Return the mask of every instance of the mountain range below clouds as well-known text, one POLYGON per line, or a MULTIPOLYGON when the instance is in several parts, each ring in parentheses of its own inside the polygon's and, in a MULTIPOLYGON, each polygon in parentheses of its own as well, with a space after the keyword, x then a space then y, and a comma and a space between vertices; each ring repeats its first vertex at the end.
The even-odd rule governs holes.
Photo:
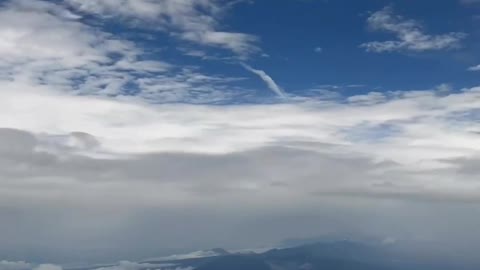
POLYGON ((153 259, 148 259, 137 263, 124 261, 117 264, 79 268, 71 268, 67 270, 407 270, 479 270, 480 264, 453 254, 446 255, 433 250, 427 251, 422 251, 410 249, 405 249, 400 246, 387 241, 380 243, 367 243, 344 240, 342 241, 316 242, 292 247, 276 248, 261 252, 249 251, 235 252, 219 248, 153 259))

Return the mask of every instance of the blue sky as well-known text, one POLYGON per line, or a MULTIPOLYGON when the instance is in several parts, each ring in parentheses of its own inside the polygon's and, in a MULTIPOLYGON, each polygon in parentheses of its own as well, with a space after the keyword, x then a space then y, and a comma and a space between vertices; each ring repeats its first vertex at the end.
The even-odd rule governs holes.
MULTIPOLYGON (((478 4, 468 4, 453 0, 435 3, 435 12, 432 12, 432 4, 425 1, 413 4, 405 1, 364 1, 360 3, 351 3, 351 1, 282 1, 275 4, 274 9, 269 1, 259 1, 238 3, 226 12, 221 28, 222 30, 246 33, 256 36, 259 40, 256 45, 260 49, 244 60, 255 67, 264 70, 289 92, 301 95, 303 91, 329 85, 341 87, 336 89, 346 95, 353 95, 374 90, 383 91, 394 90, 426 90, 441 84, 450 84, 456 88, 470 87, 478 83, 478 72, 468 72, 467 68, 474 66, 480 61, 478 43, 479 39, 478 26, 478 4), (367 20, 373 13, 381 10, 391 6, 393 16, 404 16, 403 20, 415 20, 427 35, 438 35, 454 32, 461 32, 468 35, 459 42, 456 48, 449 47, 417 51, 408 49, 382 53, 368 52, 359 45, 374 41, 383 41, 395 39, 395 35, 386 31, 376 31, 369 28, 367 20), (346 85, 356 85, 360 86, 345 89, 346 85), (316 52, 315 48, 321 48, 321 52, 316 52)), ((213 47, 200 46, 175 39, 167 32, 160 32, 155 29, 139 29, 118 21, 108 23, 106 29, 116 34, 125 35, 134 42, 139 42, 147 48, 159 50, 146 57, 165 59, 178 64, 197 66, 207 73, 247 78, 234 84, 260 90, 265 88, 260 81, 248 74, 237 64, 239 60, 229 51, 213 47), (214 55, 234 58, 221 60, 208 60, 187 56, 179 48, 197 50, 214 55), (150 38, 141 39, 144 33, 150 38)))
MULTIPOLYGON (((450 0, 435 4, 435 12, 432 12, 432 4, 425 1, 413 4, 403 1, 364 1, 358 4, 347 1, 284 1, 275 3, 274 9, 269 1, 241 1, 222 11, 222 19, 217 30, 247 34, 257 40, 250 42, 249 54, 240 55, 217 44, 201 44, 197 41, 180 39, 166 29, 159 30, 155 21, 142 22, 144 27, 138 27, 139 22, 132 22, 133 18, 113 19, 111 13, 101 17, 84 14, 83 21, 95 25, 112 34, 122 36, 146 50, 141 59, 166 61, 177 66, 191 66, 206 74, 236 78, 233 83, 226 83, 230 88, 239 87, 253 90, 256 96, 265 97, 265 87, 261 81, 246 72, 238 63, 246 62, 254 67, 265 71, 283 88, 292 95, 311 95, 308 90, 317 89, 333 90, 347 96, 374 91, 409 90, 427 90, 442 84, 448 84, 457 89, 474 86, 478 80, 478 72, 467 71, 468 67, 476 66, 480 59, 478 52, 478 3, 467 3, 456 0, 450 0), (455 43, 437 48, 430 44, 430 48, 419 50, 407 48, 384 52, 367 51, 361 44, 377 41, 396 40, 395 33, 372 27, 368 22, 368 18, 388 7, 391 16, 403 16, 397 23, 413 20, 416 28, 422 29, 423 34, 433 36, 455 33, 464 33, 455 43)), ((135 83, 124 86, 126 92, 135 92, 135 83)))
POLYGON ((364 91, 378 88, 383 89, 424 89, 443 83, 452 83, 459 87, 473 86, 478 80, 478 74, 464 71, 478 61, 478 22, 472 18, 472 6, 467 7, 456 1, 443 1, 435 4, 435 12, 432 12, 432 3, 424 1, 414 4, 404 1, 389 2, 379 1, 364 1, 356 3, 349 1, 284 1, 279 3, 272 9, 269 3, 264 2, 242 7, 233 22, 246 32, 253 33, 262 37, 262 46, 271 57, 266 59, 255 59, 254 63, 265 69, 286 88, 295 91, 320 85, 331 84, 335 85, 356 84, 366 85, 364 91), (410 51, 383 53, 370 53, 359 47, 363 43, 378 40, 392 40, 392 33, 369 31, 366 21, 371 13, 382 9, 387 5, 392 6, 396 14, 417 20, 424 25, 427 33, 434 34, 453 32, 462 32, 469 33, 469 37, 462 42, 463 48, 456 50, 435 50, 417 53, 410 51), (322 47, 322 53, 314 54, 315 47, 322 47))
MULTIPOLYGON (((31 270, 46 262, 66 265, 141 259, 212 247, 238 249, 274 246, 286 238, 367 239, 381 243, 398 243, 421 252, 441 245, 476 259, 480 236, 469 233, 480 227, 479 138, 480 79, 480 2, 476 0, 410 1, 202 0, 4 0, 0 2, 0 270, 31 270)), ((44 265, 40 270, 61 270, 59 265, 44 265)))

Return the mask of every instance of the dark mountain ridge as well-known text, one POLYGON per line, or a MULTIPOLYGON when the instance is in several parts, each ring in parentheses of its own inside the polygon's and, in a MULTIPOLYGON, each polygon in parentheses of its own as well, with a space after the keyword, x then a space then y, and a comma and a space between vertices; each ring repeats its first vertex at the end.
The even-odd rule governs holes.
MULTIPOLYGON (((218 256, 167 261, 161 263, 171 263, 175 265, 170 269, 185 268, 192 268, 196 270, 316 270, 413 270, 476 270, 480 269, 479 265, 475 265, 464 262, 457 262, 438 256, 420 256, 412 252, 404 252, 392 245, 368 244, 346 241, 337 242, 322 242, 287 248, 273 249, 263 253, 236 254, 228 252, 222 249, 216 249, 218 256)), ((154 261, 150 261, 147 263, 160 263, 154 261)))

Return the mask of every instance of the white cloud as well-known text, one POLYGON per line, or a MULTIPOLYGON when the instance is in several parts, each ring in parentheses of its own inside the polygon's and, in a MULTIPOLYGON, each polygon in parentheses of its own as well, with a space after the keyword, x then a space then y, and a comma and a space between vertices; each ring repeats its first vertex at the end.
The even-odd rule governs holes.
POLYGON ((240 64, 247 70, 253 73, 258 76, 265 82, 269 89, 279 96, 283 98, 287 96, 286 95, 283 89, 279 86, 277 84, 265 71, 252 68, 252 67, 244 63, 240 64))
POLYGON ((174 65, 158 60, 144 60, 146 54, 143 49, 128 40, 120 39, 100 29, 85 24, 78 20, 79 16, 59 5, 42 1, 21 1, 6 2, 0 9, 0 78, 7 80, 22 81, 32 84, 46 85, 59 91, 72 92, 82 95, 117 96, 128 96, 132 88, 136 97, 154 102, 187 102, 198 103, 242 95, 249 93, 238 94, 235 90, 227 87, 231 81, 239 79, 218 76, 206 75, 192 68, 177 69, 174 65))
POLYGON ((198 44, 222 48, 230 50, 242 58, 259 51, 259 49, 255 44, 258 39, 254 36, 249 34, 232 32, 228 32, 220 30, 220 24, 219 20, 228 9, 234 2, 229 4, 216 0, 172 0, 160 1, 138 0, 126 0, 118 1, 106 0, 66 0, 70 5, 81 11, 100 15, 105 17, 114 16, 129 20, 136 26, 140 27, 144 27, 146 23, 136 23, 139 21, 146 21, 148 25, 154 23, 157 28, 164 29, 174 33, 178 38, 198 44))
MULTIPOLYGON (((94 61, 101 62, 106 62, 109 60, 102 53, 92 48, 91 44, 106 43, 106 41, 89 32, 87 28, 82 24, 74 20, 66 19, 44 12, 45 6, 54 9, 62 9, 58 6, 38 1, 33 1, 33 7, 30 7, 26 1, 15 1, 6 3, 7 6, 1 9, 0 34, 2 38, 0 45, 0 60, 9 64, 19 64, 39 60, 49 61, 53 64, 58 64, 69 67, 76 67, 88 64, 94 61), (41 9, 35 9, 36 6, 41 6, 41 9)), ((104 44, 106 48, 110 44, 104 44)))
POLYGON ((370 93, 362 95, 357 95, 348 97, 347 99, 350 103, 354 104, 365 105, 370 105, 379 104, 385 102, 387 98, 383 93, 379 92, 370 92, 370 93))
POLYGON ((441 159, 472 155, 476 139, 475 108, 479 105, 477 101, 479 91, 476 87, 456 93, 437 95, 437 90, 426 91, 394 92, 389 95, 378 93, 349 97, 347 105, 333 101, 316 103, 312 102, 287 104, 227 106, 156 105, 150 106, 140 102, 134 103, 88 97, 78 97, 52 92, 45 88, 6 82, 1 84, 2 90, 0 105, 0 120, 3 126, 31 131, 37 134, 68 134, 73 131, 81 131, 95 136, 105 151, 112 153, 136 153, 162 151, 184 151, 222 153, 257 148, 271 144, 298 140, 345 145, 350 145, 378 158, 392 160, 416 167, 421 159, 424 166, 437 164, 441 159), (378 144, 374 152, 357 137, 354 142, 349 139, 358 127, 365 124, 374 131, 382 133, 383 125, 394 126, 402 132, 386 135, 391 150, 398 144, 399 151, 394 153, 378 144), (24 106, 12 106, 16 100, 22 100, 24 106), (413 143, 411 148, 400 146, 408 142, 413 143), (149 131, 138 134, 139 129, 149 131), (416 151, 412 157, 408 151, 416 151), (450 148, 443 147, 448 141, 450 148), (431 153, 431 147, 438 147, 431 153), (33 111, 36 119, 32 120, 33 111), (59 115, 58 111, 65 112, 59 115))
POLYGON ((445 34, 435 35, 426 34, 422 26, 419 22, 396 15, 391 7, 387 7, 372 14, 367 21, 370 28, 375 31, 382 31, 389 32, 397 36, 397 40, 381 41, 368 42, 361 45, 361 47, 365 48, 367 51, 381 53, 381 52, 404 51, 414 51, 418 52, 436 50, 455 49, 461 47, 461 41, 467 36, 465 33, 457 32, 453 32, 445 34))
POLYGON ((102 89, 84 89, 90 92, 100 92, 110 87, 109 93, 120 91, 121 86, 126 83, 131 75, 125 71, 134 69, 138 72, 164 72, 170 67, 167 63, 156 61, 141 61, 137 59, 144 53, 131 42, 114 38, 109 34, 88 26, 78 21, 74 14, 58 5, 42 1, 22 1, 9 1, 0 8, 0 34, 2 38, 0 44, 0 72, 3 76, 12 80, 34 81, 40 83, 59 86, 71 86, 75 84, 78 88, 82 87, 82 82, 87 84, 92 80, 96 80, 100 77, 104 79, 102 89), (117 53, 119 59, 115 60, 110 56, 117 53), (51 13, 46 12, 47 9, 56 11, 51 13), (62 16, 58 14, 71 14, 68 16, 62 16))
POLYGON ((473 66, 467 69, 470 71, 480 71, 480 65, 476 65, 478 66, 473 66))
POLYGON ((252 52, 258 50, 254 46, 253 48, 251 44, 257 41, 257 38, 251 35, 240 33, 234 33, 214 31, 206 31, 204 32, 187 32, 180 35, 183 39, 206 45, 217 46, 232 50, 234 52, 242 56, 245 56, 252 52))
POLYGON ((446 83, 442 84, 441 84, 437 86, 435 90, 440 94, 446 94, 450 93, 453 89, 453 87, 449 84, 444 84, 446 83))

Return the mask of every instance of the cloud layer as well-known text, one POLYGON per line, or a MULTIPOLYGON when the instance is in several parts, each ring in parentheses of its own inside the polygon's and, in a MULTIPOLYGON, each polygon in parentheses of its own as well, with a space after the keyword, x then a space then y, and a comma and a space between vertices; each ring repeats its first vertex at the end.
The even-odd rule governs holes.
MULTIPOLYGON (((298 226, 283 227, 297 213, 305 213, 302 236, 360 229, 347 226, 355 216, 351 211, 368 216, 379 210, 384 215, 373 223, 402 214, 409 215, 411 204, 442 205, 477 204, 480 192, 474 164, 478 159, 479 131, 477 109, 480 104, 480 89, 474 88, 448 94, 434 90, 379 93, 328 102, 306 101, 283 104, 214 106, 184 105, 155 105, 61 94, 36 86, 34 91, 25 85, 4 82, 0 106, 0 120, 7 129, 1 129, 1 203, 5 220, 0 229, 14 232, 2 237, 3 248, 18 250, 27 243, 32 249, 40 248, 41 238, 48 237, 52 249, 66 248, 71 241, 76 242, 75 253, 89 254, 85 247, 108 245, 122 246, 119 235, 130 235, 138 240, 124 239, 139 248, 128 256, 145 256, 158 248, 158 243, 171 248, 186 246, 200 248, 215 244, 237 247, 270 243, 281 235, 298 234, 298 226), (262 227, 254 226, 260 235, 253 233, 248 223, 256 220, 258 214, 276 220, 278 224, 267 223, 262 227), (243 233, 253 236, 240 239, 222 238, 231 230, 240 227, 243 233), (202 235, 182 243, 182 235, 191 230, 202 230, 202 235), (23 217, 25 228, 17 228, 18 221, 7 213, 29 213, 23 217), (319 222, 327 218, 346 225, 330 227, 324 223, 318 230, 319 222), (15 106, 14 100, 22 100, 25 106, 15 106), (74 218, 66 209, 76 209, 74 218), (273 226, 278 226, 278 230, 267 232, 273 226), (211 217, 218 214, 213 226, 211 217), (157 228, 169 228, 160 233, 157 228), (386 208, 376 206, 380 201, 386 208)), ((428 226, 412 216, 412 224, 418 237, 434 237, 439 241, 442 227, 429 233, 425 231, 428 226)), ((370 229, 366 223, 360 233, 391 234, 401 238, 405 231, 379 225, 370 229)), ((450 235, 461 238, 463 233, 450 226, 450 235)), ((120 256, 122 249, 109 247, 109 251, 120 256)), ((107 255, 99 252, 95 255, 105 259, 107 255)))

